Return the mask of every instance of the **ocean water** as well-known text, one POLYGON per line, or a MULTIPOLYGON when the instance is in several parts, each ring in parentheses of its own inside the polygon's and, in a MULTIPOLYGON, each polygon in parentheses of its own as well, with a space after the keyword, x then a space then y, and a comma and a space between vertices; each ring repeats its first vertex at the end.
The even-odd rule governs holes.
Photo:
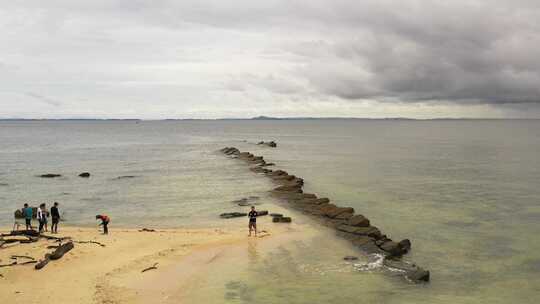
MULTIPOLYGON (((342 257, 355 251, 324 229, 261 251, 253 241, 235 253, 239 263, 215 264, 212 272, 220 274, 206 278, 190 296, 192 303, 342 303, 346 301, 360 303, 536 303, 540 297, 540 120, 482 120, 398 121, 326 120, 234 121, 162 121, 158 122, 110 121, 0 122, 0 227, 13 224, 13 211, 24 203, 59 202, 68 224, 95 225, 94 215, 101 212, 110 215, 115 226, 140 227, 197 227, 237 225, 238 221, 222 221, 216 216, 222 212, 240 210, 230 201, 249 196, 260 196, 261 208, 284 208, 266 193, 273 186, 268 180, 249 171, 244 163, 224 157, 216 151, 223 146, 231 146, 260 155, 291 173, 305 178, 305 191, 328 197, 338 205, 353 207, 393 239, 410 238, 414 248, 407 258, 432 271, 431 283, 415 285, 378 266, 377 258, 362 256, 357 265, 342 262, 342 257), (279 146, 275 149, 255 145, 259 140, 276 140, 279 146), (44 173, 60 173, 62 178, 44 179, 35 176, 44 173), (79 178, 78 174, 87 171, 93 175, 88 179, 79 178)), ((290 211, 300 223, 310 221, 290 211)))

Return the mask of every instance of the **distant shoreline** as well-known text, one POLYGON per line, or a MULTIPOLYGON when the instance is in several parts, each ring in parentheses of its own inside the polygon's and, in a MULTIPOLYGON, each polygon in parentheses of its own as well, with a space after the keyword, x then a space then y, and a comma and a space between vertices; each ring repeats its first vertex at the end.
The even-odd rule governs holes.
POLYGON ((522 120, 526 121, 533 120, 540 120, 540 118, 427 118, 423 119, 417 118, 395 117, 381 118, 344 117, 274 117, 258 116, 260 117, 246 118, 217 118, 213 119, 207 118, 178 118, 156 119, 150 119, 128 118, 124 119, 120 118, 60 118, 56 119, 52 118, 0 118, 0 122, 35 121, 106 121, 132 121, 136 122, 169 121, 261 121, 271 121, 284 120, 288 121, 293 120, 347 120, 370 121, 492 121, 515 120, 522 120))

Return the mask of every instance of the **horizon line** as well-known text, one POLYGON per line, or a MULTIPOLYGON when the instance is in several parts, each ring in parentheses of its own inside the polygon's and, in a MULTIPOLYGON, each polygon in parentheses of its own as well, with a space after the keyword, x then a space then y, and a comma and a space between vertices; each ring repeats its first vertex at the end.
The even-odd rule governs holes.
POLYGON ((491 118, 473 117, 469 118, 465 117, 445 117, 423 118, 397 117, 335 117, 331 116, 325 117, 307 117, 309 116, 285 117, 257 116, 258 117, 243 118, 239 117, 227 118, 154 118, 156 119, 148 118, 149 119, 141 118, 75 118, 77 117, 69 118, 0 118, 0 121, 209 121, 232 120, 407 120, 418 121, 441 120, 540 120, 540 118, 491 118))

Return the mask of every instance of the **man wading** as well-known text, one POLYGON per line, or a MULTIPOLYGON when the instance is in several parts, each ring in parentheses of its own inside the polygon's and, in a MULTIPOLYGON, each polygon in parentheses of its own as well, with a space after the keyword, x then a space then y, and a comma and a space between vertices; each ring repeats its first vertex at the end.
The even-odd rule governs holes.
POLYGON ((248 215, 249 219, 249 236, 251 236, 252 229, 254 230, 255 236, 257 236, 257 232, 256 219, 258 215, 257 210, 256 212, 254 205, 253 207, 252 205, 251 210, 248 215))

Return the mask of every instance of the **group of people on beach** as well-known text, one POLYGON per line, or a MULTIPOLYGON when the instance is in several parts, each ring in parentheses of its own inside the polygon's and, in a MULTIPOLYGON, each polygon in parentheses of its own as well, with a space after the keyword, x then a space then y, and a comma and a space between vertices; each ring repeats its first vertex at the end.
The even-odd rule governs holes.
MULTIPOLYGON (((48 219, 50 216, 52 220, 51 227, 51 233, 55 234, 58 233, 58 226, 60 219, 60 213, 58 208, 59 202, 55 202, 48 212, 45 203, 40 204, 37 210, 36 218, 39 223, 38 231, 41 233, 44 232, 48 232, 48 219)), ((34 214, 34 210, 26 202, 21 211, 25 220, 26 230, 33 230, 32 221, 34 214)), ((257 227, 256 222, 258 214, 253 205, 250 212, 248 213, 249 221, 248 227, 249 231, 249 236, 251 236, 253 230, 255 236, 257 236, 257 227)), ((110 222, 110 216, 99 214, 94 217, 102 222, 98 225, 103 227, 103 233, 108 235, 108 225, 110 222)))
MULTIPOLYGON (((36 218, 39 222, 39 226, 38 230, 40 233, 44 231, 48 233, 48 219, 50 216, 52 220, 51 225, 51 233, 58 233, 58 224, 60 220, 60 215, 58 207, 59 206, 58 202, 54 202, 53 206, 50 209, 50 213, 47 209, 45 203, 40 204, 37 210, 36 218)), ((34 212, 32 208, 25 202, 22 212, 25 219, 26 230, 31 230, 33 229, 31 221, 34 216, 34 212)))
MULTIPOLYGON (((55 234, 58 233, 58 225, 60 221, 60 213, 58 207, 59 203, 55 201, 49 212, 45 203, 41 203, 37 209, 35 217, 38 221, 39 225, 38 230, 40 233, 44 232, 48 232, 48 219, 50 216, 52 220, 51 225, 51 233, 55 234)), ((34 214, 34 208, 30 207, 26 202, 21 211, 25 221, 26 230, 33 230, 32 221, 34 214)), ((111 219, 106 215, 99 214, 94 217, 102 222, 98 226, 103 226, 103 230, 104 234, 108 234, 108 225, 111 219)))

